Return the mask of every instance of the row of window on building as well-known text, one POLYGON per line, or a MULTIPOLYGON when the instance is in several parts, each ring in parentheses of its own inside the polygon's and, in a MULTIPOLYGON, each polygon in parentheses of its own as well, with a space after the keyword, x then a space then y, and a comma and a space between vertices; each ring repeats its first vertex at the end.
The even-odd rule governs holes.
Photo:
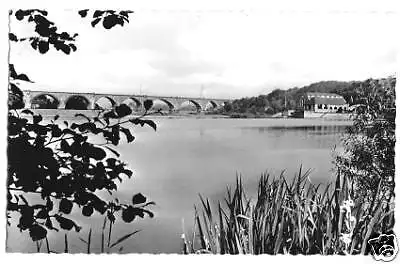
POLYGON ((338 110, 347 110, 347 107, 345 106, 341 107, 343 106, 331 106, 320 104, 319 104, 317 108, 320 109, 338 110))

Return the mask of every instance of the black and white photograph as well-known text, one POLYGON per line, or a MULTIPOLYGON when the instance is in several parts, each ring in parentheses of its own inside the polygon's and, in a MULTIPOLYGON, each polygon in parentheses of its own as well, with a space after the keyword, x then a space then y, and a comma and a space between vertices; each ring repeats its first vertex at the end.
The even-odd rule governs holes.
POLYGON ((7 164, 4 221, 6 253, 81 254, 273 255, 359 256, 363 261, 393 261, 398 253, 398 238, 395 228, 395 205, 396 85, 398 46, 398 15, 391 4, 361 5, 291 5, 233 8, 212 7, 205 8, 169 7, 138 8, 132 4, 128 7, 56 8, 15 6, 1 14, 8 17, 8 50, 1 50, 8 58, 7 138, 4 150, 7 164))

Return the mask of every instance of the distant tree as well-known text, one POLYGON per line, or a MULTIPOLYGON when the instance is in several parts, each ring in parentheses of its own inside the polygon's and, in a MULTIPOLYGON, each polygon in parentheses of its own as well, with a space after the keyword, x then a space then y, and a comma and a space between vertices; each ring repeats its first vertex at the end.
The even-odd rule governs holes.
POLYGON ((265 113, 270 115, 274 114, 274 112, 272 108, 268 106, 264 109, 264 111, 265 113))
POLYGON ((224 107, 223 105, 223 110, 228 113, 232 111, 233 108, 231 103, 229 102, 225 102, 224 107))
POLYGON ((257 114, 257 109, 255 105, 252 105, 248 110, 249 112, 253 114, 257 114))
MULTIPOLYGON (((132 125, 146 125, 156 129, 156 123, 142 118, 147 115, 151 105, 145 104, 146 113, 137 118, 127 118, 133 112, 126 104, 119 105, 110 110, 100 112, 94 118, 77 113, 75 122, 60 121, 58 115, 48 121, 44 121, 42 116, 28 109, 17 111, 23 107, 23 94, 18 86, 21 81, 31 81, 26 74, 17 74, 13 64, 9 65, 8 139, 7 218, 16 217, 19 229, 28 232, 33 241, 38 241, 47 237, 48 231, 56 231, 60 229, 77 231, 81 229, 70 216, 74 209, 79 210, 83 216, 89 217, 96 212, 107 217, 111 227, 119 216, 124 222, 132 222, 135 218, 154 215, 145 207, 154 204, 140 193, 133 195, 131 201, 120 201, 113 196, 118 189, 117 182, 122 182, 124 174, 129 178, 134 174, 124 162, 119 159, 120 155, 112 146, 117 146, 125 136, 127 142, 132 143, 135 138, 132 134, 132 125), (100 143, 98 137, 104 141, 100 143), (108 192, 109 196, 103 194, 108 192)), ((68 54, 77 50, 74 42, 77 35, 59 31, 55 24, 47 18, 47 11, 35 9, 10 11, 10 16, 14 15, 19 20, 34 24, 35 32, 31 38, 20 38, 10 31, 9 38, 12 42, 30 42, 33 49, 43 54, 51 47, 68 54)), ((93 10, 91 23, 93 27, 102 21, 104 28, 108 29, 128 22, 130 11, 93 10)), ((90 10, 80 10, 79 15, 86 18, 90 10)), ((119 243, 130 236, 125 236, 119 243)))

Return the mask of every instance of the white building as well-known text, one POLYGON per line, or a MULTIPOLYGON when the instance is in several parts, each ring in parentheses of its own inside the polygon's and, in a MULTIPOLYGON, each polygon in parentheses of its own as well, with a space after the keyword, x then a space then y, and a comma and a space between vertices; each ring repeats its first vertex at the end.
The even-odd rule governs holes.
POLYGON ((318 113, 339 113, 348 112, 349 106, 343 97, 339 95, 333 93, 329 93, 309 92, 304 95, 301 99, 301 106, 304 111, 308 111, 318 113))

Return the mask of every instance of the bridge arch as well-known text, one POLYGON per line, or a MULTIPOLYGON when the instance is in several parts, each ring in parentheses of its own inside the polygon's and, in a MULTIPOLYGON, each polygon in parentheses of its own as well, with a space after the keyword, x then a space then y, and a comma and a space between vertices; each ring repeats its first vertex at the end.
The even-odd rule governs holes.
POLYGON ((205 106, 205 110, 212 110, 218 108, 218 104, 214 101, 213 100, 209 100, 206 104, 205 106))
POLYGON ((130 97, 126 99, 121 103, 128 105, 132 110, 136 110, 141 109, 139 108, 143 105, 142 104, 139 99, 132 97, 130 97))
POLYGON ((85 96, 77 95, 71 95, 65 102, 65 109, 85 110, 89 109, 90 107, 90 102, 85 96))
POLYGON ((175 107, 171 102, 166 99, 160 98, 156 99, 151 99, 153 103, 152 109, 156 111, 161 110, 165 110, 172 111, 175 107))
POLYGON ((31 108, 42 109, 57 109, 60 104, 60 102, 58 98, 51 94, 43 93, 44 94, 40 94, 32 98, 31 103, 31 108))
POLYGON ((95 109, 109 109, 113 108, 116 103, 111 97, 107 96, 104 96, 100 98, 95 102, 95 109))
POLYGON ((197 111, 201 111, 202 109, 201 105, 197 102, 191 99, 189 100, 187 100, 182 103, 181 104, 179 108, 181 110, 192 110, 189 108, 195 107, 196 112, 197 111))

